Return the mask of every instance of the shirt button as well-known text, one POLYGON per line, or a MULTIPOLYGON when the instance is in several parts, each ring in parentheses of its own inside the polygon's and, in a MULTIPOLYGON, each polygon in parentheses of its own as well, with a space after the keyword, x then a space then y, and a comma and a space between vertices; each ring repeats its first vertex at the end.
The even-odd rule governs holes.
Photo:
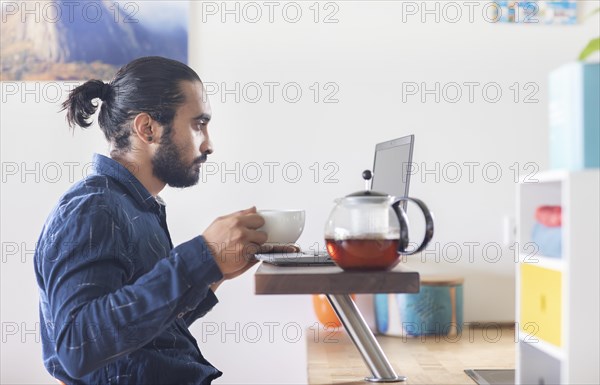
POLYGON ((180 318, 184 318, 182 317, 186 314, 184 312, 180 312, 182 313, 179 313, 177 317, 180 318))

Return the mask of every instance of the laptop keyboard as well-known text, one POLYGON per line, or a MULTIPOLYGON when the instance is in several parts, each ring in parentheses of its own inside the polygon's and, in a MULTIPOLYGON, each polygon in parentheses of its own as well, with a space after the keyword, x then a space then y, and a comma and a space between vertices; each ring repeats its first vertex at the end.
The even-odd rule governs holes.
POLYGON ((316 260, 317 259, 325 261, 332 261, 331 257, 328 253, 327 251, 322 251, 306 250, 302 250, 302 254, 306 256, 314 256, 316 260))

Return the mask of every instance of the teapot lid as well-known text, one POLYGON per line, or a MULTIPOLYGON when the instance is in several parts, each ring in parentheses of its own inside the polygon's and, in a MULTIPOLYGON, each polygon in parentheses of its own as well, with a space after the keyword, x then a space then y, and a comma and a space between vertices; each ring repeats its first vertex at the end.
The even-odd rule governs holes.
POLYGON ((346 197, 350 198, 351 197, 383 197, 388 198, 389 196, 390 195, 370 190, 365 190, 361 191, 358 191, 348 195, 346 197))
MULTIPOLYGON (((369 169, 362 172, 362 176, 365 181, 365 190, 355 192, 346 196, 346 198, 380 198, 382 201, 387 200, 391 197, 389 195, 384 193, 373 191, 370 188, 370 184, 369 182, 372 178, 372 173, 369 169)), ((379 199, 369 199, 375 201, 379 201, 379 199)))

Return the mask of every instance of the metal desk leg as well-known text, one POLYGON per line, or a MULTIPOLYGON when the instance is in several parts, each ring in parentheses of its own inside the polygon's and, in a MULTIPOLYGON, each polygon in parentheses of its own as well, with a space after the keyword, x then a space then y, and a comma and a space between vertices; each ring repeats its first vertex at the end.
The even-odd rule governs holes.
POLYGON ((391 366, 388 360, 358 309, 349 294, 327 294, 328 299, 364 360, 373 375, 364 379, 371 382, 399 382, 406 381, 406 377, 397 375, 391 366))

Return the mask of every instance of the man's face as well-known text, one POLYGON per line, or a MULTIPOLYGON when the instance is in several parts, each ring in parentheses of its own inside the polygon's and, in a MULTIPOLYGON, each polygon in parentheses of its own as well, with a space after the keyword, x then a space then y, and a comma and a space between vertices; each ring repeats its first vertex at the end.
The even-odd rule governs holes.
POLYGON ((201 164, 207 160, 207 156, 214 151, 208 135, 208 126, 211 116, 211 109, 208 100, 205 96, 203 85, 199 82, 183 81, 180 86, 185 95, 185 103, 178 108, 171 126, 171 131, 169 135, 163 135, 158 148, 152 160, 153 174, 171 187, 188 187, 198 184, 201 164))

